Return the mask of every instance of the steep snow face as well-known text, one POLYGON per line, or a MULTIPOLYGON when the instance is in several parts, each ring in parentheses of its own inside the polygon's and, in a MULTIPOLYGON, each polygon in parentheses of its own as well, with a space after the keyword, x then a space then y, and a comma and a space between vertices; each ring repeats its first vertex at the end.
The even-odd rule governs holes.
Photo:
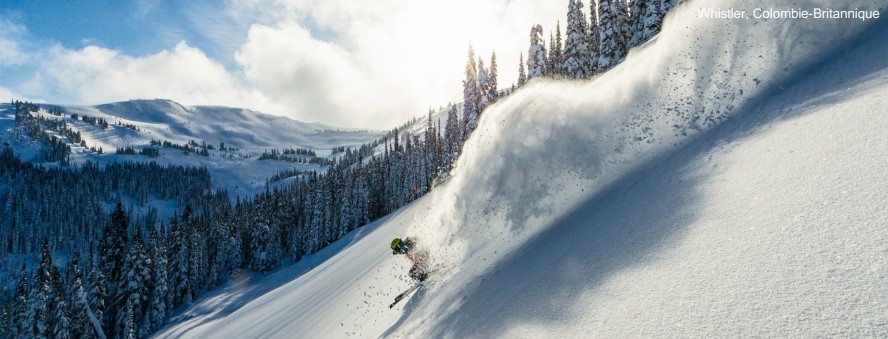
MULTIPOLYGON (((887 180, 883 175, 888 144, 884 131, 888 88, 888 64, 882 54, 888 47, 888 23, 863 24, 858 21, 752 20, 698 20, 694 2, 675 9, 657 39, 632 52, 623 64, 589 82, 534 81, 484 113, 449 181, 425 198, 335 246, 342 251, 318 263, 308 274, 296 269, 214 295, 183 313, 188 322, 170 327, 159 336, 203 337, 209 334, 274 337, 386 336, 397 337, 567 337, 710 336, 728 333, 749 336, 888 336, 888 283, 887 180), (409 285, 402 277, 408 266, 386 250, 389 238, 417 234, 432 250, 435 267, 450 266, 393 312, 385 307, 395 294, 409 285), (216 304, 255 288, 272 291, 221 312, 216 304)), ((755 8, 756 2, 710 1, 705 6, 755 8)), ((795 6, 841 8, 832 2, 800 1, 795 6)), ((859 8, 885 8, 880 2, 854 3, 859 8)))
MULTIPOLYGON (((877 176, 885 162, 876 155, 886 149, 879 130, 886 83, 877 81, 820 105, 842 104, 842 109, 822 109, 800 104, 868 79, 884 79, 885 24, 880 22, 857 41, 851 39, 869 26, 856 21, 753 20, 711 21, 696 19, 692 2, 671 15, 658 39, 631 54, 625 63, 590 83, 535 82, 485 113, 451 180, 434 199, 436 208, 415 222, 411 231, 432 240, 441 261, 461 263, 443 288, 429 290, 415 310, 411 306, 390 336, 566 336, 586 334, 642 336, 671 333, 693 336, 720 333, 770 334, 885 335, 886 293, 877 288, 885 283, 885 212, 880 209, 888 184, 877 176), (756 135, 764 140, 743 149, 742 156, 721 156, 713 165, 701 153, 672 151, 674 146, 712 148, 714 142, 741 142, 739 135, 758 132, 754 127, 780 117, 770 109, 820 117, 799 126, 781 124, 775 134, 756 135), (830 121, 849 124, 830 140, 811 141, 830 129, 830 121), (843 175, 865 184, 854 185, 865 198, 852 198, 843 175), (843 69, 804 78, 813 67, 843 69), (854 118, 834 119, 851 109, 860 114, 854 118), (787 87, 799 91, 782 102, 787 87), (848 151, 871 146, 867 155, 848 151), (708 135, 727 132, 726 141, 708 135), (858 43, 865 52, 848 53, 858 43), (763 102, 773 102, 769 109, 758 107, 763 102), (831 154, 845 149, 844 158, 831 154), (853 298, 841 295, 852 288, 853 298)), ((706 3, 707 7, 755 7, 740 3, 706 3)), ((801 7, 824 5, 809 1, 801 7)))
MULTIPOLYGON (((696 3, 689 3, 672 11, 657 39, 632 52, 624 63, 590 82, 536 81, 486 111, 476 132, 468 142, 451 181, 437 198, 435 209, 416 222, 411 232, 422 234, 436 246, 444 261, 459 261, 498 257, 551 224, 586 198, 598 194, 616 179, 654 157, 721 123, 738 112, 745 112, 756 102, 795 77, 867 27, 859 21, 823 20, 710 20, 697 18, 696 3)), ((741 1, 713 1, 704 4, 716 8, 753 8, 757 5, 741 1)), ((802 7, 825 7, 828 2, 808 1, 798 5, 802 7)), ((478 264, 478 271, 463 275, 470 277, 485 271, 487 264, 478 264)), ((878 8, 876 2, 854 6, 878 8)))

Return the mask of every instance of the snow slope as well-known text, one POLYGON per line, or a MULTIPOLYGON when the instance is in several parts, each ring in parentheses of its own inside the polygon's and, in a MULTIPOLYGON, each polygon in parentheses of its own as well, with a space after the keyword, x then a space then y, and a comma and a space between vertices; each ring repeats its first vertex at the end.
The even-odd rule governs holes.
POLYGON ((216 146, 223 141, 228 146, 245 149, 299 147, 321 150, 339 146, 356 146, 378 137, 378 133, 359 133, 355 131, 341 130, 319 123, 306 123, 279 116, 270 115, 246 109, 218 106, 184 106, 172 100, 136 100, 93 106, 63 106, 67 112, 107 118, 113 124, 118 120, 138 126, 147 131, 134 138, 128 135, 113 135, 121 141, 104 140, 116 146, 121 143, 136 145, 145 143, 152 138, 160 140, 168 140, 183 144, 190 140, 205 141, 216 146))
MULTIPOLYGON (((485 112, 451 179, 433 193, 388 218, 357 231, 315 257, 272 274, 220 290, 185 310, 159 337, 380 337, 492 337, 791 336, 888 336, 888 213, 883 206, 888 199, 886 113, 888 105, 888 22, 776 20, 766 21, 698 20, 689 6, 682 6, 669 16, 663 32, 615 69, 589 83, 535 82, 485 112), (433 250, 436 265, 454 264, 394 311, 386 307, 397 292, 407 287, 405 259, 391 256, 386 246, 391 237, 418 233, 433 250)), ((709 7, 753 7, 742 1, 711 1, 709 7)), ((800 1, 802 7, 834 5, 827 2, 800 1)), ((861 8, 885 8, 882 2, 854 4, 861 8)))

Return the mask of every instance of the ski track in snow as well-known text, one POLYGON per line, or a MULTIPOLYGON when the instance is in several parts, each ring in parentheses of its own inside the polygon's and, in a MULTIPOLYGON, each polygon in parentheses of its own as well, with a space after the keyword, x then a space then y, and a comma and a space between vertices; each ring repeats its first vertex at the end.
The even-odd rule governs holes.
MULTIPOLYGON (((427 196, 384 219, 359 230, 305 261, 201 299, 157 337, 576 337, 727 336, 832 337, 888 336, 888 215, 883 204, 888 200, 886 114, 888 100, 887 21, 868 26, 858 22, 786 20, 761 21, 695 20, 694 9, 687 5, 675 9, 658 38, 633 52, 624 64, 590 82, 535 81, 484 113, 450 180, 427 196), (387 246, 391 237, 418 234, 432 250, 436 264, 459 263, 390 311, 387 307, 395 296, 408 287, 405 259, 391 256, 387 246), (242 293, 250 294, 222 312, 217 305, 242 293)), ((748 7, 751 1, 711 1, 708 7, 748 7)), ((838 7, 825 1, 801 1, 801 7, 838 7)), ((856 7, 885 8, 882 2, 867 2, 856 7)))

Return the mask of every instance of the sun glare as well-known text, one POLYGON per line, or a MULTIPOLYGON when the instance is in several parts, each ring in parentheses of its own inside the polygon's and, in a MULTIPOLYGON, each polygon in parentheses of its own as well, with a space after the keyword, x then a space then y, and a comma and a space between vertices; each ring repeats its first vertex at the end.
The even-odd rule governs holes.
POLYGON ((517 1, 523 4, 498 0, 455 0, 451 1, 409 1, 402 15, 393 22, 390 37, 399 58, 397 62, 401 68, 407 70, 403 76, 409 76, 413 93, 431 107, 461 100, 461 85, 469 44, 474 48, 476 60, 481 57, 489 68, 492 51, 497 53, 500 87, 510 86, 516 79, 519 53, 526 53, 528 38, 524 28, 528 31, 532 23, 540 23, 553 29, 561 9, 553 10, 553 6, 534 4, 529 1, 517 1))

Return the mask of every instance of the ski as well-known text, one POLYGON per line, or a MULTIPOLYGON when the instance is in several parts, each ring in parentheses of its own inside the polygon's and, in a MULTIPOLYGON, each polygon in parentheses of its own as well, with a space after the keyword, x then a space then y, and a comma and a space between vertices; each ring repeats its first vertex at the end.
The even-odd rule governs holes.
MULTIPOLYGON (((405 298, 412 292, 418 289, 424 285, 426 281, 421 281, 423 282, 418 282, 405 291, 396 296, 394 302, 388 308, 392 308, 398 303, 405 298)), ((448 264, 430 271, 425 274, 431 276, 431 274, 435 273, 443 269, 447 268, 451 266, 451 264, 448 264)))
POLYGON ((414 285, 407 290, 401 293, 397 296, 396 295, 394 302, 388 308, 392 308, 399 302, 407 296, 412 292, 420 288, 423 284, 424 283, 420 282, 414 285))

